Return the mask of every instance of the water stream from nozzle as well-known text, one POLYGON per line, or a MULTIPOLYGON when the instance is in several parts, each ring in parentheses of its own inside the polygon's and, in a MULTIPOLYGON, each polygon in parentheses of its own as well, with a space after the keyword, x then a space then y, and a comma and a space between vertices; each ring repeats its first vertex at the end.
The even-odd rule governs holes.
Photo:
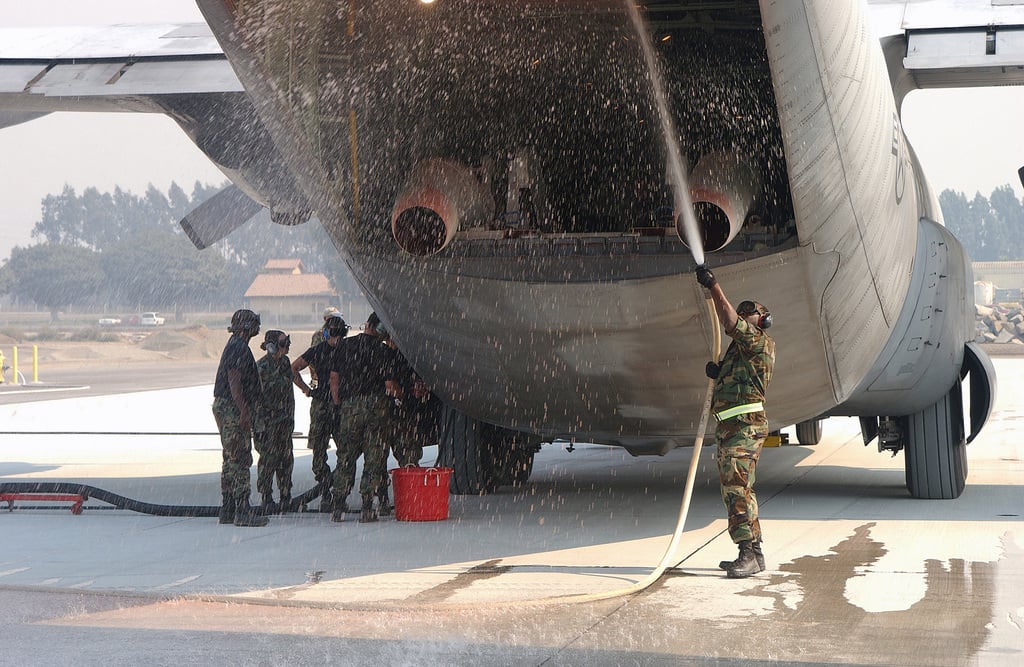
POLYGON ((670 184, 673 189, 674 206, 676 214, 681 220, 684 236, 696 264, 701 265, 705 263, 704 251, 694 210, 675 126, 668 105, 668 101, 663 80, 658 69, 652 42, 646 25, 634 0, 624 0, 634 27, 641 44, 653 91, 658 113, 663 137, 668 155, 670 184))

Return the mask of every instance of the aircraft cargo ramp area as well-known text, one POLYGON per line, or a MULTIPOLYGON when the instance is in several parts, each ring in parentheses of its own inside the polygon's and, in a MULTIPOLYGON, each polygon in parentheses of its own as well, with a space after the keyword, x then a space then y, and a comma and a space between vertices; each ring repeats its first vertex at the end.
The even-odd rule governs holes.
MULTIPOLYGON (((906 493, 902 461, 863 446, 855 420, 829 419, 819 446, 766 448, 757 475, 768 570, 744 581, 726 579, 717 561, 736 556, 727 536, 711 447, 705 447, 685 533, 670 574, 639 595, 570 605, 551 598, 619 589, 642 579, 658 562, 673 530, 692 449, 677 449, 665 457, 632 458, 621 449, 587 445, 544 445, 529 483, 485 496, 451 496, 448 520, 433 522, 330 523, 328 514, 308 513, 271 517, 268 528, 222 526, 213 518, 160 517, 112 509, 93 499, 75 516, 67 503, 22 500, 0 510, 4 547, 0 561, 0 599, 6 611, 4 661, 23 664, 162 664, 177 661, 229 664, 554 664, 821 664, 1019 664, 1024 650, 1024 537, 1020 515, 1024 466, 1019 434, 1024 391, 1008 382, 1001 387, 993 422, 968 449, 970 472, 966 491, 958 501, 913 501, 906 493)), ((0 405, 0 481, 64 481, 88 484, 151 503, 213 505, 219 502, 220 449, 209 408, 211 388, 207 386, 64 398, 0 405), (207 435, 10 435, 48 429, 66 431, 187 432, 207 435)), ((295 493, 312 487, 309 450, 295 440, 295 493)), ((1018 377, 1024 369, 1022 357, 1003 357, 995 361, 1000 377, 1018 377)), ((304 401, 299 402, 297 431, 309 428, 304 401)))

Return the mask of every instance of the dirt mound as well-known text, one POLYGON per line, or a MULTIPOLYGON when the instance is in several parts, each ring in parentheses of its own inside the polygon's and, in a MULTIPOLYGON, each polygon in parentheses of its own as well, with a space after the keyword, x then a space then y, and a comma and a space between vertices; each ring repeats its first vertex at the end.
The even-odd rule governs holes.
MULTIPOLYGON (((101 357, 106 356, 98 353, 95 346, 81 343, 58 346, 38 346, 40 361, 64 361, 86 359, 93 357, 101 357)), ((31 348, 26 348, 30 356, 31 354, 31 348)), ((26 352, 24 348, 21 353, 25 356, 26 352)))
POLYGON ((164 330, 152 333, 139 343, 140 347, 147 350, 157 351, 166 353, 168 357, 181 360, 198 360, 219 358, 229 334, 225 331, 212 331, 201 325, 173 330, 164 330))
POLYGON ((197 340, 181 331, 161 331, 150 335, 141 341, 139 345, 142 349, 165 352, 169 352, 184 347, 193 345, 197 340))

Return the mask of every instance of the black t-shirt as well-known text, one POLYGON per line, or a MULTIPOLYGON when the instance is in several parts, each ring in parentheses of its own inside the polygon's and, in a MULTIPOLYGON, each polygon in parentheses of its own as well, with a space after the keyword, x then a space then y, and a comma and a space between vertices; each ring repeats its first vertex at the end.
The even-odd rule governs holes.
POLYGON ((330 372, 334 365, 340 346, 333 347, 325 341, 315 346, 311 347, 300 356, 314 371, 317 378, 317 387, 310 392, 310 397, 329 401, 329 381, 330 372))
POLYGON ((224 348, 215 379, 214 398, 232 398, 228 375, 229 369, 237 369, 241 375, 241 384, 245 401, 249 407, 253 407, 258 401, 261 393, 259 376, 254 357, 249 347, 247 338, 232 335, 224 348))
POLYGON ((390 379, 396 380, 402 388, 406 397, 411 397, 413 387, 417 378, 415 371, 400 350, 391 347, 387 345, 383 345, 384 351, 383 356, 384 370, 390 379))
POLYGON ((394 374, 390 367, 386 349, 381 340, 375 336, 363 333, 356 336, 343 339, 339 346, 333 369, 340 377, 340 398, 343 400, 354 397, 385 394, 385 380, 394 378, 394 374))

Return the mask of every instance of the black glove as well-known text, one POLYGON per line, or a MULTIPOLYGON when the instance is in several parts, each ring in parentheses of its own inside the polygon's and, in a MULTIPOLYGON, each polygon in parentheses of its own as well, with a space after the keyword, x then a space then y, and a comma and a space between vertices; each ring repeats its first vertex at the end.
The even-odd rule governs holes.
POLYGON ((713 273, 709 270, 705 264, 697 265, 696 272, 696 278, 698 283, 707 289, 711 289, 717 282, 717 281, 713 273))
POLYGON ((709 379, 717 379, 720 371, 720 365, 714 362, 707 362, 705 369, 705 373, 709 379))

